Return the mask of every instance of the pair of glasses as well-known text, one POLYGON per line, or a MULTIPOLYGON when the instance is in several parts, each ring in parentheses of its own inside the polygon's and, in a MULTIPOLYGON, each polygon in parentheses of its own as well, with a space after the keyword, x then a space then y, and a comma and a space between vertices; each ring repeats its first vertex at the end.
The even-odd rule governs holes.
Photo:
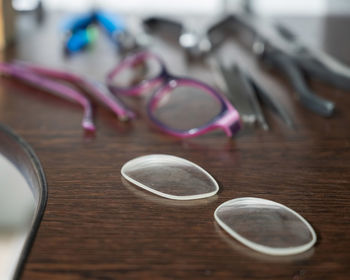
POLYGON ((240 115, 227 98, 205 83, 186 77, 180 77, 170 74, 163 61, 160 57, 150 52, 145 51, 127 57, 107 75, 107 84, 111 92, 116 95, 135 96, 139 96, 154 90, 147 104, 147 113, 151 121, 164 132, 171 135, 182 138, 194 137, 211 131, 217 129, 222 129, 228 137, 232 137, 241 127, 240 115))

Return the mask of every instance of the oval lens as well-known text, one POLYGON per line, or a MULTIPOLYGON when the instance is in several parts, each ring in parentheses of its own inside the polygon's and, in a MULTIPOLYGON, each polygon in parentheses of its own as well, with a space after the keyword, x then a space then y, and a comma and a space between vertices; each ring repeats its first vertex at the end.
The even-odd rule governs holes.
POLYGON ((135 59, 132 63, 125 67, 113 77, 113 85, 117 87, 124 88, 128 88, 133 87, 138 85, 144 81, 149 80, 156 77, 160 74, 161 70, 161 64, 155 58, 149 57, 150 58, 140 59, 135 58, 135 59))
POLYGON ((226 202, 220 205, 216 210, 214 215, 215 219, 221 227, 233 237, 245 245, 255 250, 266 254, 277 255, 289 255, 304 252, 313 246, 316 241, 316 235, 310 224, 300 215, 291 209, 281 204, 269 200, 248 197, 235 199, 226 202))
POLYGON ((180 200, 187 200, 205 198, 216 194, 219 188, 217 183, 211 175, 199 166, 189 161, 179 157, 168 155, 157 154, 153 155, 142 156, 129 161, 121 168, 121 173, 124 178, 130 182, 146 190, 166 198, 180 200))
POLYGON ((152 113, 154 117, 170 129, 181 131, 187 131, 194 128, 202 127, 210 122, 221 112, 222 104, 215 98, 206 91, 200 88, 187 86, 178 86, 166 93, 165 93, 152 113))

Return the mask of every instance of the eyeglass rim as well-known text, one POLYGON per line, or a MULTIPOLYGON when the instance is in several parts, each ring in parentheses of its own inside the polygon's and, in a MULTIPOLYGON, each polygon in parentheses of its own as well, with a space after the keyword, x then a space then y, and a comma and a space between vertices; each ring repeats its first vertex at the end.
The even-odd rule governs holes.
POLYGON ((174 79, 169 81, 161 86, 151 97, 147 105, 147 113, 149 117, 160 129, 169 134, 178 137, 185 138, 198 136, 219 128, 224 130, 228 137, 232 137, 242 126, 241 120, 238 112, 231 104, 228 100, 212 87, 204 83, 194 79, 179 77, 174 77, 174 79), (161 98, 156 98, 157 95, 163 95, 168 93, 180 86, 184 83, 188 87, 198 88, 209 93, 220 102, 221 110, 217 115, 204 125, 189 129, 183 129, 185 130, 171 128, 155 117, 153 113, 156 108, 156 105, 160 102, 161 98), (171 83, 176 80, 177 84, 176 86, 171 86, 171 83), (231 118, 231 120, 222 120, 227 116, 231 118), (230 122, 230 125, 226 124, 230 122))

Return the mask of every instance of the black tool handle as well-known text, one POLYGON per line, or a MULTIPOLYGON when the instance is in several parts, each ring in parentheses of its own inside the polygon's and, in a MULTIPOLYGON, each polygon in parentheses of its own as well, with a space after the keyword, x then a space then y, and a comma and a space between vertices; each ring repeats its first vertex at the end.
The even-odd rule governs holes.
POLYGON ((292 84, 300 101, 305 107, 314 112, 322 116, 327 117, 331 116, 333 114, 335 106, 334 103, 327 100, 318 96, 313 92, 309 88, 306 83, 303 75, 296 64, 293 59, 282 53, 278 51, 269 50, 264 52, 263 58, 264 60, 282 71, 288 78, 292 84))
MULTIPOLYGON (((301 66, 306 74, 311 78, 315 78, 319 80, 342 89, 350 90, 350 79, 349 75, 342 74, 332 70, 322 63, 317 58, 312 56, 312 50, 302 49, 293 56, 293 58, 299 66, 301 66)), ((293 44, 297 41, 297 37, 291 30, 284 26, 278 23, 275 23, 275 26, 281 36, 293 44)))
POLYGON ((317 61, 312 59, 313 58, 306 58, 302 56, 301 56, 297 58, 296 58, 298 65, 300 65, 311 78, 315 78, 320 81, 325 82, 338 88, 345 90, 350 90, 350 81, 349 77, 333 72, 317 61))

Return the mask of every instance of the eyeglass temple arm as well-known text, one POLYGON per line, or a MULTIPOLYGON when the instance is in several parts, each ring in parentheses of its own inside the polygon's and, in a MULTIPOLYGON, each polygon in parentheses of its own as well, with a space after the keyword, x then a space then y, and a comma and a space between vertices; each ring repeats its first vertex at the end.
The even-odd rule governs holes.
POLYGON ((84 95, 73 89, 69 87, 51 80, 44 78, 30 72, 24 68, 17 65, 12 64, 0 63, 0 72, 3 74, 12 76, 20 79, 31 84, 49 91, 57 96, 79 103, 84 109, 84 116, 82 121, 82 125, 84 129, 92 131, 96 130, 93 121, 93 114, 92 107, 90 102, 84 95))
POLYGON ((24 62, 19 61, 15 63, 21 65, 38 74, 52 78, 62 79, 79 85, 86 89, 90 95, 92 95, 95 99, 99 101, 116 114, 117 117, 122 121, 134 118, 135 114, 130 110, 127 107, 124 103, 110 92, 104 84, 85 78, 69 72, 43 67, 31 64, 24 62))

